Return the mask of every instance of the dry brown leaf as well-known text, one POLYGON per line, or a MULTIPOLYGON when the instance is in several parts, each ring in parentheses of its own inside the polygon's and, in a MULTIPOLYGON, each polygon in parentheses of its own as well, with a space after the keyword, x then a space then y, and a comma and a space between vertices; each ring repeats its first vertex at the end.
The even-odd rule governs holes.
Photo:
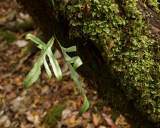
POLYGON ((76 119, 76 116, 74 114, 70 119, 70 123, 74 123, 76 119))
POLYGON ((0 125, 5 125, 3 126, 9 127, 11 123, 11 121, 10 121, 8 116, 6 115, 5 115, 1 117, 0 120, 0 125))
POLYGON ((82 117, 85 119, 90 119, 91 117, 90 112, 86 112, 82 114, 82 117))
POLYGON ((113 120, 103 113, 102 115, 107 123, 107 124, 111 126, 111 128, 117 128, 117 127, 113 121, 113 120))
POLYGON ((36 125, 40 123, 40 120, 38 115, 37 114, 34 118, 34 124, 36 125))
MULTIPOLYGON (((125 119, 121 114, 117 119, 116 122, 117 126, 118 124, 123 125, 128 125, 128 124, 125 119)), ((130 125, 129 124, 129 126, 130 126, 130 125)))
POLYGON ((128 124, 123 127, 125 128, 131 128, 131 125, 128 124))
POLYGON ((31 128, 31 124, 27 124, 25 125, 21 124, 21 128, 31 128))
POLYGON ((34 122, 34 117, 29 110, 27 113, 26 111, 27 120, 31 122, 34 122))
POLYGON ((107 128, 107 127, 102 125, 100 126, 98 127, 100 128, 107 128))
POLYGON ((77 110, 78 109, 76 104, 73 100, 72 104, 72 108, 75 110, 77 110))
POLYGON ((87 123, 87 127, 85 128, 95 128, 95 126, 93 124, 89 123, 87 123))
POLYGON ((3 39, 5 38, 2 36, 0 36, 0 41, 3 39))
POLYGON ((47 94, 49 90, 49 88, 46 84, 45 88, 44 86, 41 91, 43 91, 40 93, 44 94, 47 94))
POLYGON ((70 112, 72 112, 70 108, 66 108, 68 109, 64 109, 62 113, 62 117, 61 115, 62 120, 64 120, 69 117, 70 117, 72 113, 70 112))
POLYGON ((22 84, 22 80, 21 82, 20 77, 16 77, 15 80, 16 85, 21 86, 22 84))
POLYGON ((94 114, 92 114, 93 120, 93 122, 96 127, 98 124, 99 124, 101 116, 100 118, 100 115, 92 113, 94 114))
POLYGON ((73 128, 77 126, 77 125, 81 125, 82 121, 82 117, 79 117, 76 121, 76 115, 73 115, 68 123, 68 128, 73 128))
POLYGON ((63 56, 62 55, 57 49, 54 53, 54 57, 57 59, 59 59, 63 56))

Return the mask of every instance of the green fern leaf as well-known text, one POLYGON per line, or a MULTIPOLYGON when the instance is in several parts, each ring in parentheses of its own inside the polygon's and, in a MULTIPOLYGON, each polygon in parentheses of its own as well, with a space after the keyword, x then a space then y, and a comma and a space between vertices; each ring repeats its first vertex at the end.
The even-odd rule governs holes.
POLYGON ((40 62, 40 58, 35 64, 34 66, 27 76, 24 82, 24 88, 26 89, 27 88, 37 80, 41 72, 41 68, 42 62, 40 62))
POLYGON ((81 114, 85 112, 89 107, 89 102, 86 96, 82 87, 82 85, 78 78, 78 75, 76 71, 74 70, 77 68, 81 65, 82 65, 82 62, 79 56, 71 57, 69 55, 68 56, 66 52, 75 52, 76 50, 76 46, 74 46, 67 48, 62 47, 59 41, 57 40, 58 43, 60 47, 66 61, 70 71, 71 72, 71 76, 76 84, 78 88, 84 97, 84 101, 82 106, 79 112, 79 114, 81 114), (75 63, 73 65, 73 67, 71 63, 75 63))
MULTIPOLYGON (((38 78, 41 72, 41 66, 44 64, 45 69, 49 77, 50 80, 52 76, 52 75, 51 71, 46 60, 46 56, 48 56, 50 62, 54 73, 58 80, 61 81, 62 77, 62 73, 58 63, 56 59, 54 57, 51 49, 54 43, 54 37, 51 38, 47 44, 46 44, 38 38, 33 35, 29 34, 26 37, 26 39, 30 39, 31 40, 37 44, 38 44, 38 48, 40 48, 42 52, 40 57, 39 57, 37 61, 34 65, 34 66, 29 73, 26 78, 24 83, 24 87, 27 88, 35 82, 38 78)), ((78 88, 84 97, 84 101, 79 113, 80 114, 84 113, 89 107, 89 103, 87 98, 82 87, 82 85, 78 78, 78 74, 77 73, 75 70, 77 68, 81 65, 82 65, 82 62, 79 56, 71 57, 66 53, 71 52, 75 52, 76 50, 76 46, 74 46, 67 48, 62 47, 58 40, 57 40, 68 66, 71 73, 71 76, 76 84, 78 88), (73 67, 72 65, 73 63, 73 67)))
POLYGON ((44 66, 50 80, 52 76, 52 74, 49 67, 47 62, 45 57, 44 60, 44 66))
POLYGON ((30 39, 37 44, 40 49, 42 49, 42 51, 41 55, 38 59, 34 66, 29 73, 26 78, 24 82, 24 87, 27 88, 35 82, 38 78, 41 72, 41 68, 42 64, 44 64, 46 71, 49 77, 50 79, 52 75, 52 74, 47 63, 46 59, 46 55, 48 56, 52 66, 53 71, 55 75, 59 81, 62 79, 62 74, 61 70, 57 61, 54 57, 51 49, 54 43, 54 37, 51 38, 47 44, 47 45, 39 39, 36 37, 30 34, 29 33, 26 37, 26 39, 30 39))
POLYGON ((25 38, 28 39, 32 40, 34 43, 38 44, 38 46, 37 47, 41 49, 46 47, 46 44, 38 38, 31 34, 27 34, 25 38))

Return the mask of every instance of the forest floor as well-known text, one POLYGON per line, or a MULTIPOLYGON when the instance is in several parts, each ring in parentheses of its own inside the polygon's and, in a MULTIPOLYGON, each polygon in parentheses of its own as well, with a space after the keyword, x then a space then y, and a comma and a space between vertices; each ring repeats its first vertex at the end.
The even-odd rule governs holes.
MULTIPOLYGON (((90 107, 88 111, 83 114, 82 116, 78 116, 78 113, 83 102, 83 98, 70 76, 70 73, 63 57, 57 50, 54 54, 55 58, 57 58, 60 65, 62 69, 63 74, 63 78, 62 82, 58 82, 53 75, 50 81, 44 69, 42 69, 42 72, 37 82, 32 85, 32 86, 25 90, 23 86, 24 81, 26 76, 36 61, 41 52, 37 51, 30 51, 25 54, 23 53, 28 45, 29 41, 25 40, 25 36, 27 33, 31 33, 35 35, 39 34, 39 29, 31 22, 26 22, 31 19, 28 14, 23 12, 22 8, 17 4, 15 0, 2 0, 0 3, 0 128, 130 128, 130 126, 122 115, 114 111, 110 108, 103 104, 103 101, 97 97, 97 93, 92 90, 88 90, 84 89, 90 103, 90 107), (59 107, 55 105, 59 105, 66 106, 61 110, 60 118, 49 110, 59 111, 54 106, 59 107), (31 23, 31 25, 23 26, 27 23, 31 23), (48 117, 49 113, 51 112, 51 117, 48 117)), ((80 77, 81 82, 83 82, 83 88, 87 86, 83 81, 83 77, 80 77)))

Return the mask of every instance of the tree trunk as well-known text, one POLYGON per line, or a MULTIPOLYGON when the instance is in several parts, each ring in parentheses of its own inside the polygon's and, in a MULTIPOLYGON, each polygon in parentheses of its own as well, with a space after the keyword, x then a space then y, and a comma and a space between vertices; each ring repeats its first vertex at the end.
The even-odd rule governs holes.
POLYGON ((150 2, 150 0, 126 0, 86 0, 86 3, 82 0, 53 0, 55 4, 52 4, 51 0, 18 0, 25 8, 32 17, 35 22, 43 31, 47 40, 54 34, 62 44, 65 47, 76 45, 78 48, 78 54, 81 58, 84 64, 79 69, 79 71, 85 79, 89 86, 97 91, 99 95, 104 101, 104 102, 123 114, 133 127, 151 128, 160 127, 160 85, 159 78, 160 66, 159 61, 160 57, 159 48, 160 20, 160 14, 158 9, 158 5, 156 1, 150 2))

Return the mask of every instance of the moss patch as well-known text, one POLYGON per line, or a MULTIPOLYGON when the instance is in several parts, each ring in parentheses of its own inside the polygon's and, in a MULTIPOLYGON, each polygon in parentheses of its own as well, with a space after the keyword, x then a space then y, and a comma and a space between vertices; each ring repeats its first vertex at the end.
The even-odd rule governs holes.
POLYGON ((5 40, 9 43, 10 43, 14 42, 17 38, 15 34, 9 31, 0 31, 0 37, 1 35, 4 39, 5 40))
POLYGON ((48 112, 45 118, 45 123, 44 121, 46 128, 51 128, 56 126, 57 120, 58 122, 61 118, 62 111, 65 109, 66 105, 64 104, 56 104, 58 105, 54 105, 48 112))
POLYGON ((159 13, 160 12, 159 7, 159 1, 157 0, 145 0, 145 3, 150 7, 159 13))

